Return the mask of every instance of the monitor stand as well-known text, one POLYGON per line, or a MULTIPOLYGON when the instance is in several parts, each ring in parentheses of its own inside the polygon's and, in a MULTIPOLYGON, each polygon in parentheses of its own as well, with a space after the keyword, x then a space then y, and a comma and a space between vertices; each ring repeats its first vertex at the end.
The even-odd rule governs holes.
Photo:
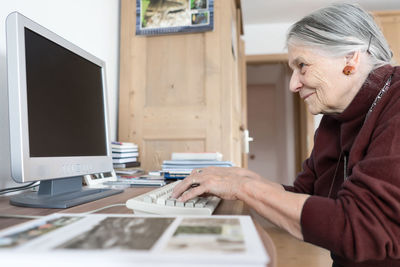
POLYGON ((102 188, 98 189, 84 188, 82 186, 82 177, 79 176, 74 177, 50 180, 44 180, 40 182, 39 188, 38 192, 25 192, 20 194, 14 195, 10 197, 10 204, 18 206, 40 208, 67 208, 106 197, 123 192, 123 190, 102 188))

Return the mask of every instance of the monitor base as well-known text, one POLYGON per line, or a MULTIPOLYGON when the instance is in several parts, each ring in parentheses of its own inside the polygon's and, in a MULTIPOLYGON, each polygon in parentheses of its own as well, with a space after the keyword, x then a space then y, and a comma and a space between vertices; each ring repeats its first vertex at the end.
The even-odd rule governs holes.
POLYGON ((107 189, 103 188, 99 189, 82 189, 82 177, 78 177, 75 177, 52 180, 41 181, 38 192, 27 192, 11 196, 10 199, 10 204, 17 206, 40 208, 57 208, 62 209, 93 201, 123 192, 123 190, 113 189, 107 189))

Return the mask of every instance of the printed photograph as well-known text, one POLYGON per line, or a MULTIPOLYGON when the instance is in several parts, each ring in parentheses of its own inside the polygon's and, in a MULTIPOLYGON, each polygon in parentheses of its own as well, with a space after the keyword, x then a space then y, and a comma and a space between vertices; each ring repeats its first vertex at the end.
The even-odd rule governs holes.
POLYGON ((208 7, 208 0, 190 0, 191 2, 191 7, 192 11, 194 9, 207 9, 208 7))
POLYGON ((5 236, 0 237, 0 248, 10 248, 18 246, 23 244, 36 238, 44 235, 62 227, 68 225, 77 221, 81 219, 81 217, 74 217, 64 216, 66 217, 61 217, 51 220, 44 222, 44 223, 20 232, 13 234, 5 236))
POLYGON ((150 35, 173 34, 188 32, 201 32, 213 30, 214 14, 214 0, 136 0, 136 35, 150 35))
POLYGON ((182 26, 190 25, 190 17, 189 0, 141 0, 141 28, 160 28, 182 26))
POLYGON ((191 21, 192 25, 200 25, 207 24, 209 23, 208 19, 209 17, 209 13, 207 12, 200 12, 198 13, 193 13, 192 15, 192 19, 191 21))
POLYGON ((150 250, 170 224, 173 222, 174 218, 156 218, 134 217, 108 217, 100 222, 89 231, 81 234, 59 246, 56 248, 69 249, 110 249, 133 250, 150 250))
POLYGON ((166 251, 184 251, 198 253, 198 252, 221 253, 228 253, 245 252, 246 249, 239 219, 235 218, 232 219, 228 218, 187 218, 182 220, 182 221, 171 238, 168 242, 165 248, 166 251))

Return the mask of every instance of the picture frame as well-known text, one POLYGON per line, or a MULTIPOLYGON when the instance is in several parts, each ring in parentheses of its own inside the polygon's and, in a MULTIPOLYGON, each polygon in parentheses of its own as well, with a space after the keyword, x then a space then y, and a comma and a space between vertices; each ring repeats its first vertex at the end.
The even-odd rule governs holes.
POLYGON ((214 0, 136 0, 136 35, 155 35, 183 33, 188 33, 212 31, 214 26, 214 0))

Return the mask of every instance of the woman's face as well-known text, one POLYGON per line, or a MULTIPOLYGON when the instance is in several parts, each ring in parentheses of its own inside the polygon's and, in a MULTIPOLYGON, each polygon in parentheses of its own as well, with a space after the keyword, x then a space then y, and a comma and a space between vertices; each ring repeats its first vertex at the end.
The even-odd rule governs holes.
POLYGON ((290 82, 290 90, 293 92, 298 92, 301 98, 304 100, 312 114, 333 114, 340 113, 350 104, 356 93, 352 87, 352 83, 350 77, 343 74, 343 69, 346 65, 346 57, 327 57, 317 50, 310 47, 302 46, 289 45, 288 49, 289 61, 289 66, 293 71, 290 82))

